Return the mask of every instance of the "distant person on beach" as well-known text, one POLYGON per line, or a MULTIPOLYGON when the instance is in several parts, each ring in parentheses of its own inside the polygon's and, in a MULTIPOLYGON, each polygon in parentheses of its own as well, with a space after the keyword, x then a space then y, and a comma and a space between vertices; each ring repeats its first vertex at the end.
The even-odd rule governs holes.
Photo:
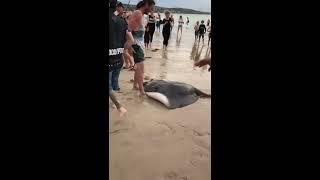
POLYGON ((210 25, 210 19, 208 19, 207 23, 207 27, 211 26, 210 25))
POLYGON ((195 34, 195 40, 199 39, 198 38, 199 32, 199 21, 197 21, 195 27, 194 26, 195 34))
POLYGON ((206 26, 204 25, 204 21, 202 20, 200 25, 199 28, 199 43, 202 36, 203 44, 204 42, 204 35, 206 32, 206 26))
POLYGON ((152 44, 153 38, 153 36, 155 31, 156 23, 156 19, 153 12, 149 13, 148 19, 149 37, 149 41, 150 49, 152 44))
POLYGON ((187 19, 186 25, 188 26, 189 22, 190 22, 188 16, 187 19))
POLYGON ((208 47, 209 45, 211 40, 212 34, 211 30, 212 32, 211 25, 209 25, 208 30, 209 34, 208 35, 208 47))
POLYGON ((177 35, 179 32, 179 28, 182 36, 182 29, 184 22, 182 17, 181 15, 178 21, 178 25, 179 23, 178 28, 177 35))
POLYGON ((146 48, 148 49, 149 48, 150 36, 150 30, 149 32, 150 28, 148 23, 145 27, 144 41, 145 47, 146 48))
POLYGON ((144 70, 144 65, 143 61, 145 60, 144 43, 145 25, 143 22, 143 14, 147 14, 153 10, 155 4, 155 0, 143 0, 138 3, 136 7, 137 7, 137 10, 132 14, 130 19, 129 20, 129 27, 131 27, 131 25, 138 25, 138 28, 131 28, 134 39, 134 45, 132 45, 133 51, 133 55, 136 68, 135 71, 134 76, 134 80, 133 89, 141 91, 140 92, 141 96, 145 95, 144 86, 143 88, 144 70))
POLYGON ((156 20, 156 28, 158 32, 160 32, 161 18, 161 16, 159 12, 158 13, 156 20))
POLYGON ((172 14, 171 16, 172 22, 171 30, 172 32, 172 28, 174 27, 174 19, 172 14))
POLYGON ((167 50, 168 42, 170 37, 171 29, 173 25, 173 21, 170 17, 170 13, 167 9, 165 12, 165 17, 162 22, 163 25, 164 23, 162 30, 163 38, 164 38, 163 43, 163 47, 166 51, 167 50))

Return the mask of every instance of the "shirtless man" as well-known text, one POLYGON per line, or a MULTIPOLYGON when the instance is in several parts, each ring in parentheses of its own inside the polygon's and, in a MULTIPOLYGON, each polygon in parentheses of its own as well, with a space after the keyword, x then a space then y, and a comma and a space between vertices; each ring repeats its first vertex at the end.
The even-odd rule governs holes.
POLYGON ((129 28, 132 32, 132 33, 134 40, 134 44, 132 45, 134 61, 136 67, 134 75, 134 80, 133 89, 139 90, 141 96, 145 96, 144 86, 143 88, 144 72, 144 67, 145 51, 144 42, 145 26, 147 22, 142 22, 144 21, 143 14, 147 14, 153 10, 155 4, 154 0, 142 0, 144 1, 140 1, 137 5, 137 10, 133 12, 133 13, 129 19, 129 28), (137 24, 137 28, 131 26, 136 26, 137 24))

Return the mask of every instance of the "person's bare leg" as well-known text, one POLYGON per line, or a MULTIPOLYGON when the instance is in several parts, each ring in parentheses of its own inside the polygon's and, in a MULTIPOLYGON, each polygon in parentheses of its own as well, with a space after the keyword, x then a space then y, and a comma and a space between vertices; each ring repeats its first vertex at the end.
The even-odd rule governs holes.
POLYGON ((133 67, 134 65, 134 60, 132 56, 130 54, 129 57, 130 67, 133 67))
POLYGON ((138 65, 139 69, 138 67, 139 71, 138 69, 138 84, 140 92, 141 97, 142 96, 145 95, 144 86, 143 88, 144 74, 144 63, 142 62, 141 61, 138 65))
POLYGON ((129 58, 127 53, 125 52, 123 55, 124 62, 124 66, 125 68, 129 68, 130 67, 130 63, 128 58, 129 58))
POLYGON ((136 69, 134 71, 134 79, 133 90, 138 90, 139 89, 138 86, 138 71, 139 69, 136 63, 136 69))

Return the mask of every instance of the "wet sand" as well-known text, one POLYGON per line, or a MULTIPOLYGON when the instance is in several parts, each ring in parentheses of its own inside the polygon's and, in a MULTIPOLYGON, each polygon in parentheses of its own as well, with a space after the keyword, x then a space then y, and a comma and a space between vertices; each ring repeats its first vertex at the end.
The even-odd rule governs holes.
MULTIPOLYGON (((117 93, 120 102, 127 108, 128 112, 124 117, 120 118, 115 109, 109 108, 110 115, 109 128, 109 180, 209 180, 211 176, 210 160, 211 143, 210 145, 211 131, 210 119, 211 113, 211 99, 200 99, 195 103, 186 107, 173 110, 169 110, 159 103, 151 99, 138 97, 138 92, 132 90, 132 84, 130 81, 133 77, 133 71, 123 70, 120 75, 120 82, 121 93, 117 93)), ((199 46, 194 44, 194 38, 193 31, 184 28, 182 38, 177 38, 175 26, 172 32, 167 53, 162 51, 162 34, 155 32, 152 48, 146 51, 146 57, 152 57, 145 60, 145 76, 150 78, 177 81, 188 83, 206 92, 210 93, 211 85, 211 79, 210 72, 207 71, 208 67, 200 68, 193 67, 195 61, 210 55, 210 49, 207 45, 208 36, 205 34, 205 43, 200 42, 199 46), (161 50, 154 52, 150 51, 157 48, 161 50)))

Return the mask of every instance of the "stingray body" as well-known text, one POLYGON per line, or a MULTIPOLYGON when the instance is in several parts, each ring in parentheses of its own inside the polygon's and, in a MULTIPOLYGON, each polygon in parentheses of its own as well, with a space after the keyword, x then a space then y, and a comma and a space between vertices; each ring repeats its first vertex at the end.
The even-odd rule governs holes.
POLYGON ((205 93, 196 88, 191 85, 184 83, 172 81, 156 80, 152 80, 144 83, 144 88, 147 96, 160 102, 165 105, 168 109, 172 109, 184 107, 188 105, 192 104, 197 101, 200 97, 211 97, 211 95, 205 93))

